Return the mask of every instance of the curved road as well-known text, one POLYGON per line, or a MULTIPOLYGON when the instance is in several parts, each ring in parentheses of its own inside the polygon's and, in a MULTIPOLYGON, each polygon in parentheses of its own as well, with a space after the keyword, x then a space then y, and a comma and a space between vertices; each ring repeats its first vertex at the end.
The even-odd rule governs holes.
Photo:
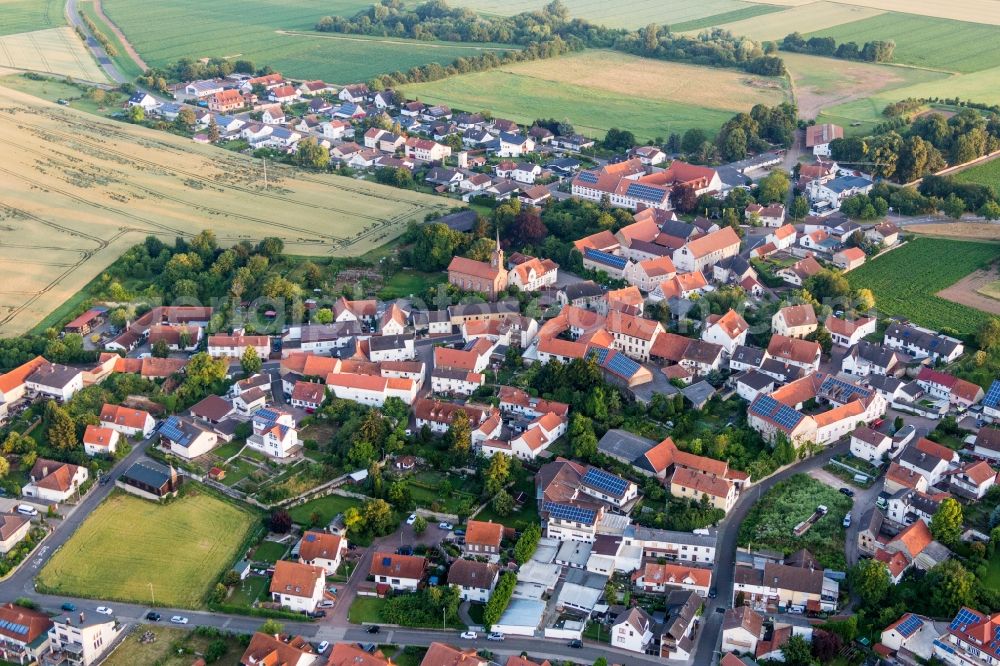
POLYGON ((124 83, 129 80, 120 72, 101 45, 94 37, 78 13, 77 0, 66 0, 65 15, 70 25, 81 30, 86 36, 86 44, 97 62, 111 80, 117 83, 124 83))

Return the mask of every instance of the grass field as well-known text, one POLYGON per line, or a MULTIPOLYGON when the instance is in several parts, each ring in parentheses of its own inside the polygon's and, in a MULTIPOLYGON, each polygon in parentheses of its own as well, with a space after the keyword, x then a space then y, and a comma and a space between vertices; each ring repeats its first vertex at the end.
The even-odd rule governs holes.
POLYGON ((852 40, 860 44, 873 40, 893 40, 896 45, 893 62, 942 70, 968 73, 1000 66, 1000 26, 895 13, 886 13, 880 15, 839 25, 826 29, 813 30, 808 36, 827 36, 835 38, 839 42, 852 40))
POLYGON ((380 39, 313 32, 313 26, 322 16, 336 14, 351 15, 372 5, 368 0, 246 0, 236 12, 225 0, 178 0, 167 3, 150 3, 143 0, 104 0, 103 8, 149 65, 160 66, 181 58, 234 57, 249 58, 259 65, 270 65, 290 77, 317 78, 341 84, 364 80, 381 73, 402 70, 430 62, 449 63, 459 56, 473 55, 485 49, 510 48, 500 45, 478 45, 391 39, 380 39))
MULTIPOLYGON (((944 3, 937 0, 841 0, 841 4, 923 16, 1000 25, 1000 12, 997 12, 995 0, 963 0, 959 2, 944 3)), ((795 6, 810 4, 813 0, 749 0, 753 2, 776 5, 795 6)))
POLYGON ((839 3, 820 1, 786 9, 779 13, 769 14, 723 23, 722 27, 738 35, 744 35, 759 40, 779 40, 793 32, 808 32, 856 21, 877 15, 881 12, 876 10, 839 3))
POLYGON ((822 566, 843 570, 845 566, 843 518, 852 506, 852 500, 841 494, 837 490, 805 474, 797 474, 776 485, 755 505, 739 528, 738 545, 755 549, 773 549, 789 554, 803 548, 808 549, 819 561, 822 566), (793 535, 794 526, 810 517, 818 505, 825 505, 830 512, 820 518, 801 538, 793 535))
POLYGON ((1000 159, 994 159, 994 160, 981 164, 955 174, 954 179, 960 182, 992 186, 996 192, 1000 192, 1000 159))
POLYGON ((143 603, 151 602, 150 583, 156 604, 180 607, 199 607, 208 589, 237 556, 237 551, 255 520, 251 514, 213 496, 189 490, 182 498, 163 505, 118 492, 112 495, 93 512, 64 546, 56 552, 40 573, 37 580, 56 594, 143 603))
MULTIPOLYGON (((697 3, 686 0, 629 0, 625 2, 609 2, 601 0, 562 0, 572 17, 586 19, 597 24, 621 28, 636 28, 644 26, 652 22, 661 25, 669 25, 701 19, 753 7, 750 3, 736 0, 706 0, 697 3)), ((512 15, 526 11, 541 10, 550 0, 452 0, 449 4, 455 6, 465 6, 487 14, 512 15)))
POLYGON ((5 192, 0 207, 0 266, 8 278, 0 288, 0 335, 22 334, 74 294, 129 247, 150 233, 168 240, 212 227, 223 244, 273 235, 283 238, 288 254, 358 256, 399 236, 410 220, 422 220, 428 212, 447 208, 455 202, 326 174, 308 174, 276 165, 268 165, 269 189, 264 190, 260 164, 247 157, 164 133, 102 119, 0 87, 0 154, 6 155, 0 170, 5 192))
MULTIPOLYGON (((216 639, 198 636, 189 630, 153 624, 141 626, 127 637, 103 663, 103 666, 135 666, 139 664, 155 664, 159 666, 189 666, 195 660, 193 654, 203 654, 210 644, 216 639), (139 638, 148 631, 155 635, 154 642, 142 643, 139 638)), ((244 649, 237 638, 226 638, 227 652, 217 661, 212 663, 222 666, 238 666, 244 649)))
POLYGON ((445 103, 457 108, 474 111, 488 109, 496 115, 527 123, 541 117, 567 119, 582 133, 600 137, 611 127, 628 128, 642 141, 697 127, 712 135, 736 111, 748 111, 755 103, 776 104, 786 97, 779 80, 753 76, 734 71, 650 60, 608 51, 585 51, 552 61, 523 63, 496 70, 453 77, 434 82, 405 86, 404 94, 429 102, 445 103))
POLYGON ((741 21, 754 17, 781 11, 784 9, 777 6, 759 4, 744 7, 723 13, 696 19, 692 19, 669 24, 670 29, 675 32, 696 31, 727 23, 741 21))
POLYGON ((842 119, 847 130, 852 122, 876 123, 882 120, 881 111, 889 103, 905 97, 900 91, 921 84, 944 81, 948 74, 920 69, 839 60, 802 54, 781 53, 795 86, 796 99, 801 117, 813 118, 822 113, 842 119))
POLYGON ((954 284, 974 271, 985 267, 998 258, 997 245, 944 239, 916 238, 905 245, 848 273, 847 278, 853 288, 870 288, 875 296, 877 308, 887 314, 907 317, 918 324, 935 329, 950 328, 962 334, 973 334, 981 322, 987 319, 987 313, 936 296, 937 292, 954 284), (900 280, 899 275, 906 275, 908 279, 900 280))
POLYGON ((312 512, 317 512, 320 517, 319 525, 326 525, 335 517, 350 507, 360 507, 362 502, 358 499, 337 495, 329 495, 305 503, 292 508, 289 511, 293 521, 301 525, 309 525, 312 512))
POLYGON ((47 29, 66 25, 63 9, 65 4, 62 0, 0 0, 0 35, 12 34, 47 29))
POLYGON ((0 67, 12 68, 63 75, 77 79, 95 82, 103 82, 107 80, 102 71, 73 28, 61 27, 4 36, 0 37, 0 67))

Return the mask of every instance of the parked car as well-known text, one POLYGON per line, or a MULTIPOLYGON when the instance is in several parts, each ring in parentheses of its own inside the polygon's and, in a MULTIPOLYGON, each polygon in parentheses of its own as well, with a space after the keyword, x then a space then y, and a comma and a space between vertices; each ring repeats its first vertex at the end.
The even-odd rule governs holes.
POLYGON ((23 515, 32 516, 38 516, 38 511, 33 506, 26 504, 19 504, 16 508, 17 512, 23 515))
POLYGON ((154 622, 158 622, 162 618, 161 614, 154 611, 151 611, 146 614, 145 619, 154 622))
POLYGON ((413 547, 409 545, 404 545, 406 546, 401 546, 396 550, 397 554, 404 555, 413 555, 413 547))
POLYGON ((492 632, 487 635, 487 640, 494 641, 504 641, 504 634, 500 632, 492 632))
POLYGON ((369 625, 366 629, 367 633, 372 634, 376 634, 380 632, 380 626, 378 625, 369 625))
POLYGON ((313 619, 317 619, 321 618, 326 617, 327 614, 325 610, 317 610, 306 613, 307 617, 313 619))
POLYGON ((333 601, 328 600, 324 600, 318 604, 318 608, 331 608, 335 607, 336 603, 333 601))
POLYGON ((464 529, 455 529, 453 533, 457 537, 464 537, 466 533, 464 529))
POLYGON ((849 513, 847 514, 846 514, 843 520, 843 527, 846 528, 850 527, 852 521, 852 517, 850 513, 849 513))
POLYGON ((467 631, 462 633, 460 637, 464 639, 471 640, 476 640, 478 637, 478 633, 471 631, 467 631))
POLYGON ((188 618, 183 616, 175 615, 170 618, 170 623, 185 625, 189 623, 188 618))
POLYGON ((96 608, 96 612, 103 615, 110 616, 114 614, 112 608, 104 606, 100 606, 96 608))
POLYGON ((845 496, 853 498, 854 497, 856 493, 852 489, 845 487, 840 487, 839 492, 845 495, 845 496))
POLYGON ((714 587, 709 590, 708 596, 712 599, 717 598, 718 594, 718 589, 714 587))
POLYGON ((322 641, 317 647, 318 654, 322 654, 328 649, 330 645, 328 641, 322 641))
POLYGON ((413 525, 416 519, 416 514, 410 514, 406 521, 407 526, 408 525, 413 525))
POLYGON ((574 648, 582 648, 583 646, 582 641, 578 639, 572 639, 568 644, 569 647, 574 648))
POLYGON ((66 602, 61 605, 61 609, 68 612, 75 612, 77 608, 74 603, 66 602))
POLYGON ((438 527, 443 530, 450 531, 454 528, 453 527, 450 523, 446 522, 441 522, 438 526, 438 527))

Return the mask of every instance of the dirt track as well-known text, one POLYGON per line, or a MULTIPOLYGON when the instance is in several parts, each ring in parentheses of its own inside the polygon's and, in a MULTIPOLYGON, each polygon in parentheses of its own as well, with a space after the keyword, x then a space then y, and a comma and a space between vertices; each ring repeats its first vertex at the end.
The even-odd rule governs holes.
POLYGON ((996 315, 1000 315, 1000 301, 988 297, 977 292, 983 286, 1000 279, 1000 274, 995 266, 989 270, 978 270, 949 287, 937 293, 938 297, 996 315))

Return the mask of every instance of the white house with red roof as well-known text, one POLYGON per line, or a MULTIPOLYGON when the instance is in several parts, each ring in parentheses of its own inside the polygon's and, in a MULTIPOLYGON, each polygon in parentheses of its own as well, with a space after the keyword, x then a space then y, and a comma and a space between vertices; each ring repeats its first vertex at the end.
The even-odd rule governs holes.
POLYGON ((749 326, 745 319, 734 310, 730 309, 723 315, 710 315, 706 320, 706 325, 702 332, 701 337, 704 341, 722 346, 727 355, 731 355, 737 346, 745 345, 749 326))
POLYGON ((997 483, 997 472, 986 461, 980 460, 965 463, 948 473, 949 489, 954 493, 971 500, 980 500, 997 483))
POLYGON ((877 322, 874 317, 860 317, 853 319, 847 319, 836 317, 831 314, 825 319, 824 326, 831 335, 833 344, 847 348, 851 348, 864 338, 875 333, 877 322))
POLYGON ((793 246, 797 238, 797 231, 792 224, 780 226, 766 236, 765 241, 774 245, 775 251, 786 249, 793 246))
POLYGON ((270 407, 256 410, 251 417, 253 433, 247 440, 247 445, 251 448, 280 461, 290 458, 299 452, 301 448, 297 435, 296 424, 293 415, 276 408, 270 407))
POLYGON ((90 456, 113 456, 117 450, 117 447, 120 435, 117 431, 110 428, 92 425, 87 425, 83 438, 84 449, 86 454, 90 456))
POLYGON ((712 569, 669 563, 660 563, 652 561, 647 561, 642 569, 635 572, 631 578, 636 588, 649 593, 663 593, 675 589, 681 589, 693 591, 703 597, 707 598, 711 586, 712 576, 712 569))
POLYGON ((778 228, 783 225, 785 218, 785 209, 783 205, 779 204, 771 204, 766 206, 756 203, 751 203, 745 209, 745 213, 747 217, 748 221, 755 217, 760 221, 761 226, 774 228, 778 228))
POLYGON ((365 405, 381 407, 389 397, 397 397, 407 404, 411 404, 416 399, 417 385, 412 379, 389 377, 356 373, 338 372, 327 375, 326 384, 329 389, 336 397, 353 401, 365 405))
POLYGON ((933 644, 933 656, 946 664, 957 666, 985 666, 1000 663, 1000 642, 996 639, 1000 632, 1000 613, 988 614, 963 606, 958 612, 946 630, 933 644))
POLYGON ((917 384, 935 398, 947 400, 950 404, 964 407, 968 407, 981 401, 986 394, 980 386, 946 373, 940 372, 924 366, 917 376, 917 384))
POLYGON ((740 239, 731 227, 726 226, 721 229, 699 237, 687 242, 684 246, 675 250, 672 257, 674 265, 679 272, 705 271, 705 269, 727 258, 738 254, 740 249, 740 239))
POLYGON ((507 281, 508 285, 516 286, 520 291, 531 292, 536 291, 555 284, 558 278, 558 264, 550 259, 539 259, 535 257, 528 257, 526 260, 512 267, 509 272, 507 281))
POLYGON ((117 405, 107 403, 103 406, 100 416, 101 425, 114 430, 127 437, 140 435, 144 438, 149 436, 155 427, 155 420, 148 412, 117 405))

